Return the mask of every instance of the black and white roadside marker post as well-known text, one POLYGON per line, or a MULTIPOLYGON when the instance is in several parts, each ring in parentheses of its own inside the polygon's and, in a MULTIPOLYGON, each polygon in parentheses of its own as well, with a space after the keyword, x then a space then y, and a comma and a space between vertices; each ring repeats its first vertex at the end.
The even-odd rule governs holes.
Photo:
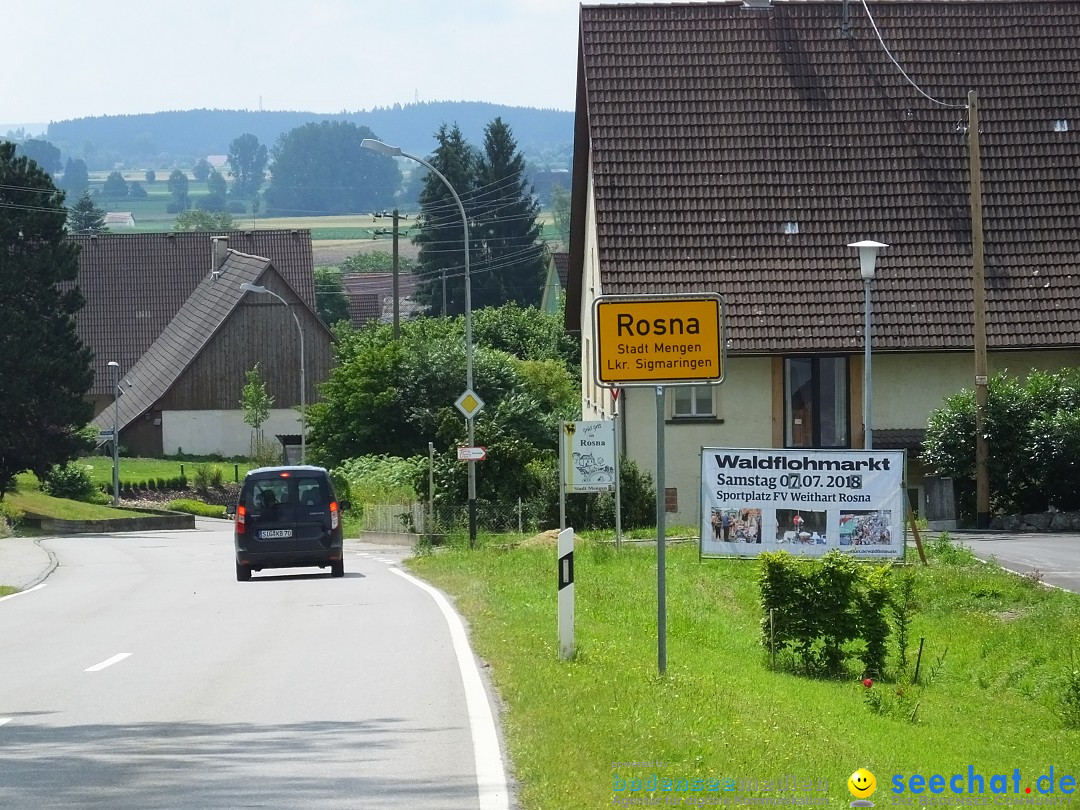
POLYGON ((573 528, 566 528, 559 533, 557 550, 558 556, 557 566, 558 590, 558 625, 560 649, 560 658, 564 660, 572 658, 574 654, 574 571, 573 560, 574 532, 573 528))

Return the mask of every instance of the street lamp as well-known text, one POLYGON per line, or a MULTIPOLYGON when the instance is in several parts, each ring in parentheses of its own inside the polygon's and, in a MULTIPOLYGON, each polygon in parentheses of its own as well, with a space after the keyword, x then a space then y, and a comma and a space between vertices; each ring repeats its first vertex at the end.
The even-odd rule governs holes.
POLYGON ((864 449, 868 450, 872 449, 872 410, 871 403, 872 391, 871 368, 871 284, 875 275, 876 260, 879 249, 889 246, 869 239, 847 245, 859 249, 860 269, 864 287, 864 379, 863 402, 864 449))
MULTIPOLYGON (((456 191, 444 175, 430 163, 422 158, 404 151, 400 147, 392 146, 375 139, 366 138, 362 141, 361 146, 383 155, 393 157, 405 157, 420 163, 437 176, 450 192, 458 207, 462 220, 464 239, 465 332, 466 368, 466 396, 473 395, 473 355, 470 272, 469 259, 469 232, 467 216, 463 205, 456 191)), ((475 458, 467 460, 468 468, 468 498, 470 547, 475 546, 476 532, 476 497, 475 458)), ((475 436, 473 415, 466 415, 469 447, 475 447, 475 436)))
POLYGON ((119 502, 118 441, 119 437, 118 432, 118 405, 120 390, 120 366, 118 362, 114 361, 109 361, 107 365, 116 369, 116 377, 114 393, 114 412, 112 438, 113 442, 113 506, 117 507, 119 502))
POLYGON ((306 464, 306 399, 304 353, 304 340, 303 331, 298 317, 286 301, 279 295, 266 287, 245 282, 240 285, 243 291, 271 295, 285 305, 292 316, 296 324, 299 336, 300 356, 300 405, 301 427, 301 464, 306 464))

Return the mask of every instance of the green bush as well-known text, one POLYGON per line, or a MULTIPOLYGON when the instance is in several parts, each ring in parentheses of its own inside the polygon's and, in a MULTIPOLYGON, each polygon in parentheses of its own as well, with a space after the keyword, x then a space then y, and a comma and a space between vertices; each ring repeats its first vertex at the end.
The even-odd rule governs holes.
POLYGON ((25 514, 13 505, 0 500, 0 537, 8 537, 12 535, 16 526, 23 520, 25 514))
POLYGON ((795 663, 810 675, 838 676, 843 673, 845 655, 852 651, 848 643, 860 639, 864 647, 857 653, 862 661, 864 675, 880 676, 884 671, 890 627, 888 617, 890 602, 889 568, 863 566, 848 554, 833 550, 820 557, 809 560, 795 557, 785 551, 762 553, 759 581, 764 618, 762 624, 764 646, 774 652, 785 652, 793 656, 795 663))
MULTIPOLYGON (((1053 373, 1033 371, 1023 380, 1000 372, 989 379, 984 423, 991 451, 988 469, 992 510, 1001 513, 1026 513, 1046 511, 1051 504, 1059 510, 1072 511, 1080 507, 1080 369, 1068 369, 1053 373)), ((953 477, 960 513, 973 516, 975 509, 975 393, 969 389, 949 397, 929 418, 922 456, 928 467, 939 474, 953 477)))
POLYGON ((225 518, 225 506, 206 504, 202 502, 188 499, 176 499, 168 503, 167 509, 171 511, 182 512, 204 517, 219 518, 225 518))
POLYGON ((198 463, 195 468, 195 473, 192 481, 194 489, 201 495, 206 496, 209 492, 211 488, 220 489, 223 485, 223 472, 219 466, 205 463, 198 463))
POLYGON ((56 464, 47 475, 42 483, 42 489, 45 493, 54 497, 86 502, 90 502, 96 489, 87 466, 72 462, 62 466, 56 464))

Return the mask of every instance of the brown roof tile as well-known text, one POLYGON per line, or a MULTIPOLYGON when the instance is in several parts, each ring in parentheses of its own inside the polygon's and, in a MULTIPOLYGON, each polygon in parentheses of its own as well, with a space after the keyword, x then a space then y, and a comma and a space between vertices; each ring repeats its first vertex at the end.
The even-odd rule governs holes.
POLYGON ((726 298, 729 351, 748 353, 851 351, 862 347, 863 290, 852 242, 871 238, 891 245, 880 253, 873 290, 875 350, 965 349, 972 346, 971 235, 968 190, 967 92, 979 91, 986 242, 987 333, 990 348, 1080 346, 1080 37, 1080 0, 868 3, 888 49, 924 92, 953 106, 932 103, 916 91, 891 63, 860 3, 850 2, 852 36, 843 36, 841 2, 775 2, 771 11, 745 11, 740 3, 636 4, 582 6, 568 325, 574 328, 581 294, 585 168, 592 159, 599 263, 605 295, 716 290, 726 298), (1068 131, 1055 131, 1058 120, 1068 120, 1068 131))

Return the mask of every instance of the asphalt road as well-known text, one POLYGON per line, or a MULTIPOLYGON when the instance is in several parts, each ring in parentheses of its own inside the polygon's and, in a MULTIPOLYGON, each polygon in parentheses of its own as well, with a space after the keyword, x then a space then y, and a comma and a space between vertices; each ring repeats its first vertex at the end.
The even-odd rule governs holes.
POLYGON ((231 536, 227 530, 61 538, 44 541, 60 562, 45 586, 0 605, 0 806, 104 808, 468 808, 505 806, 477 789, 480 757, 474 755, 475 692, 459 666, 452 630, 432 594, 394 571, 406 550, 348 544, 345 579, 334 579, 317 568, 256 574, 248 584, 235 581, 231 536))
POLYGON ((949 533, 954 542, 969 547, 978 558, 986 560, 994 559, 1001 566, 1021 574, 1030 574, 1037 569, 1043 583, 1080 593, 1080 534, 1013 534, 957 531, 949 533))

